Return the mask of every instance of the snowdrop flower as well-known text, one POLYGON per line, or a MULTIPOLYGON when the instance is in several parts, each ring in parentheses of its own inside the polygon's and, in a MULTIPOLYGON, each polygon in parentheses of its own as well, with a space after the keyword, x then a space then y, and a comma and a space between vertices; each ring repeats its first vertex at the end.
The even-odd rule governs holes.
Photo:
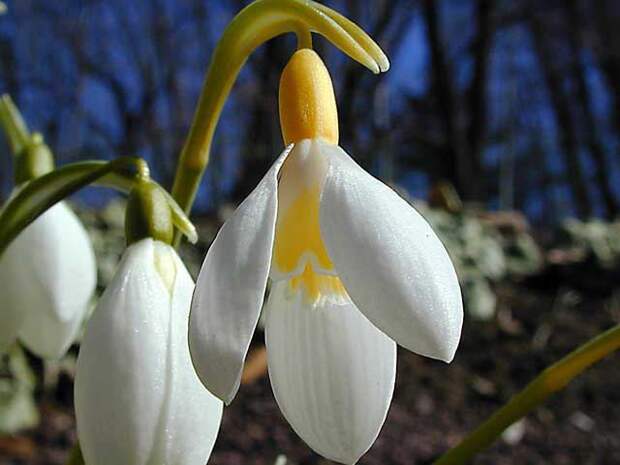
POLYGON ((285 142, 289 145, 256 188, 221 229, 209 251, 199 276, 190 318, 190 347, 194 365, 205 387, 228 403, 238 390, 243 363, 260 314, 268 278, 273 282, 265 304, 266 332, 269 373, 276 400, 291 426, 315 451, 332 460, 348 464, 356 462, 372 445, 385 419, 391 400, 395 379, 396 343, 414 352, 448 362, 452 360, 459 341, 463 315, 460 290, 455 271, 446 250, 426 221, 391 189, 367 173, 338 146, 337 113, 331 79, 319 56, 308 48, 296 52, 283 72, 280 87, 280 118, 285 142))
POLYGON ((181 465, 204 465, 212 450, 219 428, 222 412, 222 402, 203 388, 192 367, 187 340, 189 310, 194 286, 192 278, 172 247, 168 245, 172 237, 168 208, 163 198, 155 199, 154 220, 149 227, 141 228, 135 205, 143 200, 131 194, 128 209, 128 247, 112 281, 105 291, 88 324, 78 359, 75 387, 75 400, 78 434, 85 461, 89 465, 145 465, 158 464, 181 465), (161 227, 170 231, 159 234, 151 229, 161 227))
MULTIPOLYGON (((10 245, 0 258, 0 294, 2 301, 0 308, 0 353, 4 352, 17 338, 34 353, 44 358, 56 359, 62 356, 73 341, 84 319, 97 282, 95 257, 88 234, 78 218, 65 203, 61 202, 50 209, 26 228, 10 245)), ((38 137, 35 141, 24 156, 24 163, 16 163, 16 170, 24 178, 35 177, 53 169, 52 154, 38 137)))

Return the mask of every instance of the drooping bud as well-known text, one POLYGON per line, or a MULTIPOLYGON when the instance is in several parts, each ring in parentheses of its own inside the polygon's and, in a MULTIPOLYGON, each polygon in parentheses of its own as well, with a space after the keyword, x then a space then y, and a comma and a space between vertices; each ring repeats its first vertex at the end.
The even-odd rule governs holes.
POLYGON ((74 339, 90 306, 89 302, 95 290, 97 279, 95 255, 87 232, 77 217, 64 202, 60 202, 47 211, 25 229, 9 246, 0 258, 0 294, 2 301, 0 308, 0 353, 18 338, 31 351, 43 358, 58 359, 63 355, 74 339))
POLYGON ((128 246, 146 238, 151 238, 167 244, 172 244, 174 230, 171 209, 167 199, 159 186, 147 179, 137 183, 130 193, 128 200, 126 211, 125 228, 127 244, 128 246))
POLYGON ((130 245, 125 252, 114 277, 103 294, 87 324, 77 363, 74 393, 78 435, 85 461, 88 465, 152 465, 157 464, 202 465, 207 462, 217 436, 222 414, 222 402, 204 389, 193 369, 188 346, 188 320, 194 284, 188 271, 172 247, 149 238, 130 245))
POLYGON ((281 129, 285 144, 296 143, 304 139, 322 139, 332 144, 338 144, 338 118, 335 97, 332 83, 328 70, 318 55, 312 49, 300 49, 292 56, 282 73, 279 91, 279 106, 281 129))

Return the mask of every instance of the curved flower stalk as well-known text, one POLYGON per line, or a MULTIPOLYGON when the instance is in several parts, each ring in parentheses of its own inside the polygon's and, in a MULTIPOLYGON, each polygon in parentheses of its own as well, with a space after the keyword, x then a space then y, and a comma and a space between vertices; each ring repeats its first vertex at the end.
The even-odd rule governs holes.
POLYGON ((373 443, 385 419, 393 393, 396 359, 396 343, 414 352, 448 362, 453 359, 460 337, 463 315, 461 295, 455 271, 446 250, 426 221, 391 189, 363 170, 338 145, 338 120, 331 78, 319 57, 309 48, 297 51, 283 72, 280 87, 280 117, 285 144, 289 145, 256 188, 221 229, 208 253, 199 276, 190 318, 190 348, 194 365, 204 385, 228 404, 236 394, 246 353, 258 320, 268 279, 273 282, 265 305, 267 354, 271 383, 280 408, 297 433, 317 452, 340 463, 355 463, 373 443))
POLYGON ((312 0, 255 0, 239 12, 227 27, 215 50, 207 73, 188 137, 181 153, 173 189, 173 197, 185 211, 189 212, 203 174, 209 160, 211 143, 220 114, 240 70, 250 54, 260 45, 273 37, 289 32, 296 32, 300 45, 307 47, 311 44, 311 31, 320 34, 349 56, 375 73, 387 71, 390 62, 378 45, 358 26, 332 9, 312 0))
POLYGON ((127 213, 127 238, 130 245, 125 252, 114 278, 104 293, 88 323, 78 359, 75 388, 75 400, 78 434, 85 461, 88 465, 149 465, 154 464, 203 465, 209 457, 217 435, 222 413, 222 402, 203 388, 191 364, 187 340, 188 318, 194 283, 187 270, 169 243, 172 239, 171 213, 164 195, 155 185, 147 184, 136 187, 130 197, 127 213))

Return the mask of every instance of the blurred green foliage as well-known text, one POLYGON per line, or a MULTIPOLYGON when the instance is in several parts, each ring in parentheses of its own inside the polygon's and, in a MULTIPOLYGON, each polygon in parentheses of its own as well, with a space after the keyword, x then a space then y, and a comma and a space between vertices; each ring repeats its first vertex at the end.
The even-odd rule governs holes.
POLYGON ((36 378, 22 349, 16 344, 8 353, 0 357, 0 434, 9 434, 19 430, 35 427, 39 421, 39 413, 34 398, 34 392, 36 385, 36 378))
POLYGON ((562 223, 557 236, 557 247, 571 253, 574 261, 583 261, 591 259, 602 268, 610 269, 618 266, 620 262, 620 219, 613 222, 606 222, 596 219, 588 221, 582 221, 575 219, 568 219, 562 223))

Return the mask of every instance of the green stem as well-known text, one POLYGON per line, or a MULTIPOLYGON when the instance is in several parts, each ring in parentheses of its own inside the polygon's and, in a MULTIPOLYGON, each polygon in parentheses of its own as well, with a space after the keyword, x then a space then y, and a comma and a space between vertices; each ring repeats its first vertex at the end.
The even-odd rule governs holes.
POLYGON ((312 40, 312 36, 311 31, 306 27, 301 24, 296 32, 297 40, 297 50, 306 49, 313 49, 312 40))
POLYGON ((215 50, 207 73, 189 134, 181 153, 172 191, 172 195, 186 213, 190 211, 202 177, 208 163, 213 136, 223 107, 238 74, 251 52, 262 43, 289 30, 297 30, 300 21, 277 13, 277 7, 284 3, 275 1, 267 2, 253 2, 238 14, 227 27, 215 50))
POLYGON ((620 348, 620 325, 617 325, 587 342, 553 365, 547 368, 508 402, 458 444, 436 461, 433 465, 455 465, 467 463, 480 451, 488 446, 510 425, 524 416, 554 393, 564 388, 571 380, 593 364, 609 354, 620 348))

